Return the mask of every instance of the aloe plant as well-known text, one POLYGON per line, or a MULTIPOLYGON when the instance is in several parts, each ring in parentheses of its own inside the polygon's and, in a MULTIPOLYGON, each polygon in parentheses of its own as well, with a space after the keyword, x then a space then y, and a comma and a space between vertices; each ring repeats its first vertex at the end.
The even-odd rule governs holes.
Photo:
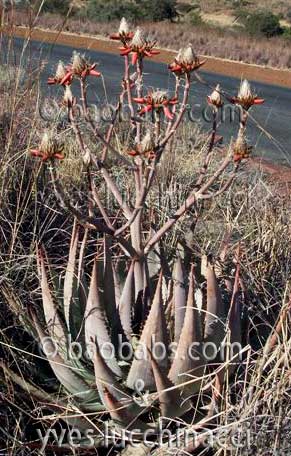
MULTIPOLYGON (((195 419, 192 407, 199 408, 199 400, 204 391, 211 393, 210 410, 217 400, 224 377, 233 372, 236 361, 220 355, 225 341, 241 343, 241 315, 238 298, 238 271, 233 287, 233 296, 227 300, 217 279, 214 265, 208 262, 197 275, 194 264, 189 268, 179 255, 171 259, 166 258, 160 243, 169 230, 194 207, 199 217, 200 202, 216 198, 230 187, 241 162, 249 156, 250 148, 245 139, 249 108, 263 102, 252 91, 247 81, 243 82, 239 95, 229 100, 243 109, 237 140, 217 166, 212 166, 217 137, 218 113, 226 96, 218 85, 208 99, 213 115, 213 126, 200 169, 186 198, 173 214, 159 226, 149 223, 150 213, 146 203, 166 154, 173 153, 174 139, 185 114, 193 74, 204 64, 189 46, 181 49, 169 67, 176 80, 174 96, 162 90, 154 90, 144 93, 143 80, 143 58, 156 56, 155 42, 146 38, 139 28, 134 35, 123 20, 121 29, 113 38, 122 41, 121 54, 124 58, 124 73, 121 83, 122 90, 107 132, 103 132, 91 117, 87 99, 87 77, 100 77, 100 72, 84 57, 75 52, 71 65, 66 67, 60 62, 55 76, 49 79, 49 84, 58 84, 64 88, 63 104, 67 109, 69 123, 82 157, 88 184, 88 191, 85 195, 87 212, 74 203, 69 191, 64 187, 57 165, 59 160, 65 160, 65 143, 53 132, 46 132, 38 148, 32 150, 32 155, 48 163, 53 189, 62 209, 68 210, 75 218, 65 275, 61 287, 53 285, 55 276, 42 246, 37 247, 38 274, 42 293, 43 313, 30 308, 30 317, 25 316, 24 325, 37 338, 61 388, 62 394, 50 401, 51 408, 63 411, 59 415, 71 425, 84 429, 88 420, 99 430, 97 441, 102 440, 106 418, 117 431, 135 429, 156 431, 160 415, 174 421, 180 417, 192 423, 195 419), (115 129, 126 98, 130 112, 129 143, 124 146, 115 140, 115 129), (87 265, 85 254, 89 229, 98 233, 98 240, 103 239, 102 253, 87 265), (123 168, 132 188, 129 198, 125 198, 112 171, 113 166, 123 168), (80 82, 81 102, 86 129, 77 117, 76 98, 70 88, 76 79, 80 82), (96 182, 96 172, 116 202, 118 209, 106 206, 96 182), (72 346, 80 348, 81 357, 72 356, 72 346), (131 76, 129 58, 130 53, 136 73, 131 76), (211 359, 209 349, 214 349, 217 355, 211 359), (80 226, 86 229, 81 242, 80 226), (151 113, 151 119, 143 120, 146 113, 151 113), (201 290, 201 281, 206 283, 206 289, 201 290), (97 147, 92 147, 92 137, 97 147)), ((33 385, 25 383, 32 395, 47 402, 47 394, 33 385)), ((23 380, 11 371, 14 381, 23 387, 23 380)), ((11 301, 11 290, 5 290, 6 297, 11 301)))
MULTIPOLYGON (((42 247, 37 250, 38 271, 43 307, 42 311, 30 310, 26 326, 29 331, 33 331, 61 387, 61 394, 50 398, 49 405, 55 410, 66 409, 66 413, 60 413, 60 417, 79 429, 86 429, 86 414, 102 428, 100 413, 109 415, 110 425, 118 432, 122 429, 157 430, 158 418, 176 419, 181 416, 193 420, 192 406, 197 407, 201 385, 214 373, 213 358, 209 364, 204 344, 211 342, 218 352, 229 332, 232 341, 241 341, 241 318, 237 300, 227 302, 223 299, 213 265, 207 263, 205 280, 206 288, 204 295, 196 292, 200 286, 196 279, 194 265, 187 274, 181 256, 173 260, 171 277, 166 276, 158 263, 159 273, 151 277, 152 293, 148 295, 148 311, 140 320, 134 288, 134 268, 131 262, 125 275, 121 278, 107 241, 104 241, 105 256, 102 262, 95 257, 88 266, 85 255, 87 236, 81 241, 77 222, 73 230, 66 269, 61 291, 53 282, 53 267, 49 263, 42 247), (72 347, 78 343, 79 353, 74 354, 72 347)), ((36 399, 48 401, 47 394, 11 373, 16 382, 30 391, 36 399)), ((218 356, 215 361, 223 366, 224 359, 218 356)), ((102 441, 101 429, 97 439, 102 441)), ((236 284, 233 291, 237 294, 236 284)))

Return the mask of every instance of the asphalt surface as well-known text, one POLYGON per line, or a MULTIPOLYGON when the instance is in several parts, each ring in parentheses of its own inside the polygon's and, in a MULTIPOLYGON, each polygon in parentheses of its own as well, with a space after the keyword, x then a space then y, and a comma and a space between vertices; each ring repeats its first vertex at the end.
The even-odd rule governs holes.
MULTIPOLYGON (((291 164, 291 72, 290 74, 290 90, 281 87, 255 82, 251 84, 257 95, 265 99, 265 105, 253 107, 251 113, 254 120, 250 120, 248 128, 248 138, 251 145, 255 146, 254 151, 255 155, 272 160, 277 163, 291 164)), ((41 42, 31 41, 23 52, 24 40, 19 38, 14 38, 13 45, 8 47, 8 42, 3 41, 1 47, 1 62, 11 62, 36 69, 41 61, 43 65, 41 75, 42 96, 50 94, 55 97, 60 89, 53 86, 48 88, 46 83, 47 77, 53 75, 56 65, 60 59, 69 64, 72 53, 72 48, 67 46, 46 44, 41 42)), ((105 78, 106 96, 104 90, 104 85, 102 79, 90 78, 89 95, 89 102, 97 104, 104 103, 105 99, 112 103, 116 98, 120 85, 120 79, 123 72, 123 59, 117 55, 80 49, 81 54, 85 52, 92 62, 98 62, 100 70, 105 78)), ((205 119, 206 97, 211 91, 210 86, 214 87, 218 82, 224 91, 235 96, 240 83, 239 79, 199 71, 204 84, 194 79, 191 90, 190 107, 192 121, 201 123, 203 129, 210 129, 211 123, 205 119)), ((157 63, 152 59, 146 59, 144 67, 144 86, 173 90, 174 82, 174 77, 169 73, 165 64, 157 63)), ((236 134, 238 126, 238 117, 235 113, 231 121, 229 111, 226 109, 224 117, 219 128, 219 132, 224 138, 226 142, 236 134)))

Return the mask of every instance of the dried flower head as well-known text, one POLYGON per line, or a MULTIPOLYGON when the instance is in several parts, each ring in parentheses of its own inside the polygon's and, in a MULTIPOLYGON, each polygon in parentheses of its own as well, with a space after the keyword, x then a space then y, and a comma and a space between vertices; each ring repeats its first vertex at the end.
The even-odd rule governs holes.
POLYGON ((64 159, 63 151, 64 147, 64 144, 60 142, 53 131, 46 131, 43 135, 38 149, 31 150, 31 153, 33 156, 42 158, 42 161, 45 161, 49 159, 57 159, 61 160, 64 159))
POLYGON ((219 83, 214 90, 211 94, 211 95, 207 97, 207 102, 217 108, 221 108, 223 105, 223 100, 221 94, 221 89, 219 83))
POLYGON ((257 96, 252 90, 248 81, 246 79, 241 82, 241 83, 237 97, 232 98, 232 102, 241 106, 246 110, 250 109, 253 105, 259 104, 263 104, 264 103, 264 99, 258 98, 257 96))

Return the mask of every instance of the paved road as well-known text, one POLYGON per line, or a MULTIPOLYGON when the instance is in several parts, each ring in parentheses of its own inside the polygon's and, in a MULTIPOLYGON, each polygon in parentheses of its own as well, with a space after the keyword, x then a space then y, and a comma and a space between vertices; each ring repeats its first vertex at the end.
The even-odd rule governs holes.
MULTIPOLYGON (((255 151, 256 155, 271 159, 277 162, 291 163, 291 72, 290 74, 290 90, 281 87, 263 84, 255 82, 252 84, 257 94, 267 100, 263 106, 253 107, 252 114, 255 120, 249 123, 248 137, 251 144, 256 146, 255 151), (260 126, 267 134, 256 125, 256 121, 260 126)), ((46 80, 48 76, 53 74, 56 64, 60 59, 69 63, 73 48, 61 45, 53 45, 31 41, 22 57, 21 63, 25 66, 27 64, 35 66, 41 61, 46 62, 41 76, 42 88, 46 87, 46 80)), ((232 78, 200 71, 201 76, 206 84, 196 81, 192 85, 190 103, 195 119, 199 120, 204 128, 210 128, 210 124, 203 119, 203 111, 206 106, 205 99, 210 90, 208 85, 214 86, 219 82, 225 91, 231 94, 236 94, 240 80, 232 78)), ((93 62, 97 61, 100 65, 100 69, 106 77, 106 88, 109 101, 113 101, 118 91, 123 63, 121 58, 117 55, 87 50, 86 53, 93 62)), ((174 77, 168 73, 166 65, 154 62, 152 59, 145 62, 145 85, 172 90, 174 82, 174 77)), ((104 89, 101 79, 96 80, 92 78, 90 82, 89 98, 91 102, 104 100, 104 89)), ((237 120, 230 122, 228 114, 225 121, 221 123, 220 131, 226 140, 237 131, 237 120)), ((19 63, 24 41, 19 38, 14 38, 14 42, 9 54, 9 59, 19 63)), ((7 52, 2 51, 6 49, 7 43, 2 42, 1 60, 6 58, 7 52)), ((53 87, 42 92, 47 94, 47 90, 55 97, 57 88, 53 87)))

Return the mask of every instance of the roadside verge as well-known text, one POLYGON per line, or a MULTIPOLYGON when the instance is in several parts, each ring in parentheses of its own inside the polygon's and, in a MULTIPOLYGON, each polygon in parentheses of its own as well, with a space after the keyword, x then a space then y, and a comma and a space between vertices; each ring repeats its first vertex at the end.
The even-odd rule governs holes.
MULTIPOLYGON (((207 61, 203 69, 208 72, 241 79, 246 78, 251 81, 255 81, 285 87, 291 88, 291 70, 285 70, 277 69, 223 59, 207 56, 207 61)), ((25 38, 29 37, 34 40, 63 45, 79 48, 90 49, 97 51, 118 54, 118 48, 117 44, 104 37, 98 37, 65 32, 60 32, 49 30, 34 28, 32 30, 23 26, 15 26, 15 27, 2 29, 2 32, 13 35, 16 37, 25 38)), ((161 49, 161 53, 155 57, 155 61, 167 64, 171 62, 176 54, 174 50, 161 49)))

